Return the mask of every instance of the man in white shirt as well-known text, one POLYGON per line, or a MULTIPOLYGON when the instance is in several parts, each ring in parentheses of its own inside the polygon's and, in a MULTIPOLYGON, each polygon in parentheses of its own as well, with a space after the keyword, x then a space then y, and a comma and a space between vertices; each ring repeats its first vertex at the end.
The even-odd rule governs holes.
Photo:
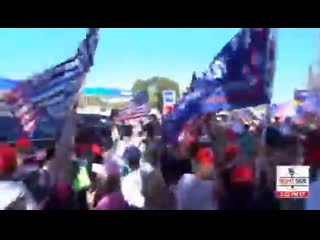
POLYGON ((142 193, 142 179, 140 165, 141 153, 139 149, 135 146, 131 146, 127 147, 124 152, 123 157, 129 166, 129 167, 131 171, 128 175, 123 178, 121 186, 122 192, 123 195, 125 200, 128 204, 130 207, 141 208, 139 209, 144 208, 145 201, 144 197, 142 193))

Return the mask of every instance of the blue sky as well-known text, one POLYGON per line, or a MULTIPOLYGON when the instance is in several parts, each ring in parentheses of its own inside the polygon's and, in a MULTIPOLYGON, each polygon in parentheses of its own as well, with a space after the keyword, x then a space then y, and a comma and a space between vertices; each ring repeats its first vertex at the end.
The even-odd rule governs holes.
MULTIPOLYGON (((87 86, 93 87, 98 86, 123 88, 128 90, 136 79, 144 79, 154 76, 164 76, 178 81, 182 88, 188 85, 193 71, 204 71, 210 62, 223 46, 240 28, 139 28, 108 28, 101 31, 101 37, 95 60, 95 65, 92 69, 87 79, 87 86)), ((15 79, 23 79, 33 74, 62 61, 74 54, 80 40, 84 37, 86 29, 82 28, 0 28, 0 35, 0 76, 15 79)), ((293 88, 303 88, 307 80, 309 63, 316 62, 320 47, 319 29, 305 28, 281 28, 278 30, 277 69, 274 87, 274 102, 285 101, 292 99, 293 88)))

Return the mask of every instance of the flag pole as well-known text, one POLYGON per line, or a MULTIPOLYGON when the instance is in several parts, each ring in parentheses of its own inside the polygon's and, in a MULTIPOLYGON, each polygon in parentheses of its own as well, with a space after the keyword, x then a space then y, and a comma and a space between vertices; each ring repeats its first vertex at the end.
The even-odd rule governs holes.
MULTIPOLYGON (((266 62, 266 67, 265 65, 266 70, 265 75, 266 79, 268 79, 272 78, 272 74, 274 74, 270 71, 268 71, 270 67, 271 69, 270 62, 270 45, 272 37, 272 28, 270 28, 269 33, 267 37, 268 39, 267 38, 266 56, 267 61, 266 62)), ((266 126, 269 126, 271 123, 271 106, 272 92, 270 98, 270 102, 267 106, 266 111, 265 122, 266 120, 266 126)), ((273 89, 273 86, 270 86, 271 89, 273 89)), ((271 83, 273 84, 273 80, 271 83)))

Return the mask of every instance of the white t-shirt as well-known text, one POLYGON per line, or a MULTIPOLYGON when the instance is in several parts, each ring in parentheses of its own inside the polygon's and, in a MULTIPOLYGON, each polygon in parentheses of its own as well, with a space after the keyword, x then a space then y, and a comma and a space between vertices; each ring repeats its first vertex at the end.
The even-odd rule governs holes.
POLYGON ((144 197, 142 193, 142 181, 141 172, 139 169, 130 173, 122 179, 121 190, 122 188, 122 193, 126 202, 131 206, 142 208, 144 207, 145 201, 144 197))
POLYGON ((120 137, 119 132, 117 128, 113 128, 112 131, 112 140, 115 141, 119 139, 120 137))
POLYGON ((180 210, 217 210, 217 205, 213 201, 213 197, 214 181, 210 180, 205 180, 199 179, 196 175, 192 174, 184 174, 179 181, 176 187, 175 193, 177 202, 177 209, 180 210))
POLYGON ((32 197, 31 193, 27 190, 25 186, 22 182, 8 181, 0 181, 0 210, 5 210, 8 206, 13 205, 14 205, 12 210, 37 210, 37 206, 36 203, 32 197))
POLYGON ((319 180, 312 183, 311 184, 309 190, 309 198, 306 199, 305 204, 305 210, 320 210, 320 180, 319 180))

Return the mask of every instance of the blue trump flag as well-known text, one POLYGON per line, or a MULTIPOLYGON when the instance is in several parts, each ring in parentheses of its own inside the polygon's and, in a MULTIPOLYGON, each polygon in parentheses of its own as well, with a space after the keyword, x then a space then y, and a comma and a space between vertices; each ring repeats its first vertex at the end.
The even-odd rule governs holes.
POLYGON ((82 86, 85 75, 93 64, 93 60, 98 42, 98 28, 89 28, 85 39, 80 44, 75 55, 67 60, 55 66, 50 68, 39 74, 37 74, 24 81, 20 81, 15 88, 5 95, 5 100, 11 107, 15 117, 20 121, 24 131, 31 136, 37 127, 42 126, 44 132, 51 128, 50 132, 58 136, 63 125, 67 114, 75 104, 77 96, 82 86))
POLYGON ((242 108, 270 103, 275 67, 275 39, 270 28, 244 28, 228 42, 209 65, 209 70, 204 72, 199 76, 193 75, 190 91, 180 100, 171 114, 164 116, 163 123, 163 137, 165 141, 170 142, 176 141, 184 123, 197 114, 242 108))

